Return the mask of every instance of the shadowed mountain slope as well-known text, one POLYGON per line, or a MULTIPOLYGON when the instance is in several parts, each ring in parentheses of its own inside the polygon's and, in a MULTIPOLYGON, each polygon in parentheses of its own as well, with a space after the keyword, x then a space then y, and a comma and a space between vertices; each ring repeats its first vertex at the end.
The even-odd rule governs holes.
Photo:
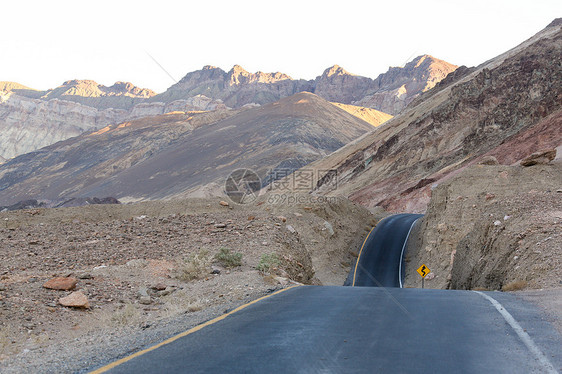
POLYGON ((220 191, 225 177, 236 168, 252 168, 262 177, 266 177, 267 171, 277 167, 297 169, 334 151, 372 129, 372 125, 312 94, 302 93, 253 109, 199 113, 173 113, 131 121, 60 142, 35 152, 20 156, 0 166, 0 201, 5 205, 29 198, 57 199, 62 197, 113 196, 123 201, 164 198, 187 195, 204 195, 209 191, 220 191))

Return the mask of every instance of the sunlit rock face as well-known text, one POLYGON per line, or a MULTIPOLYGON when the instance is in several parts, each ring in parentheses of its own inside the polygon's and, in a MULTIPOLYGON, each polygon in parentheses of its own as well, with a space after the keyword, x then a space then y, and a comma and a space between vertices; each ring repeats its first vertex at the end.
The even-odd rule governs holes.
POLYGON ((8 159, 24 153, 30 152, 45 146, 80 134, 84 132, 100 128, 110 123, 117 123, 127 116, 128 112, 120 109, 107 109, 101 110, 73 102, 55 99, 46 101, 38 99, 32 99, 12 94, 2 94, 0 98, 0 157, 8 159))
POLYGON ((311 92, 329 101, 371 108, 394 115, 400 112, 421 93, 432 87, 457 67, 424 54, 402 67, 394 67, 375 79, 354 75, 337 65, 330 67, 313 80, 294 79, 280 72, 268 73, 260 72, 250 73, 237 64, 227 71, 211 66, 189 73, 177 83, 161 94, 139 87, 127 82, 117 82, 111 86, 101 85, 91 80, 70 80, 55 88, 45 91, 34 90, 14 82, 0 82, 0 157, 7 159, 29 152, 82 133, 125 121, 173 112, 205 111, 231 108, 254 107, 274 102, 300 92, 311 92))

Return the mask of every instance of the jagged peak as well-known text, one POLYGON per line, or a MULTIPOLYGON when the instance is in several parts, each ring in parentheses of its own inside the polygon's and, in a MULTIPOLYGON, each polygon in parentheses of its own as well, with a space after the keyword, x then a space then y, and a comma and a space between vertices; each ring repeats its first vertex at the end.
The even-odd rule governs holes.
POLYGON ((562 25, 562 18, 555 18, 548 26, 547 24, 547 28, 552 27, 558 26, 562 25))
POLYGON ((31 90, 35 90, 19 83, 10 81, 0 81, 0 91, 9 91, 18 89, 31 90))
POLYGON ((145 97, 150 97, 156 95, 156 93, 150 89, 144 88, 139 87, 130 82, 122 81, 116 81, 108 90, 123 92, 131 93, 137 95, 145 97))
POLYGON ((347 75, 351 76, 355 75, 350 73, 340 66, 336 64, 324 70, 323 74, 321 75, 324 77, 330 77, 336 75, 347 75))
POLYGON ((202 69, 203 71, 208 70, 214 70, 221 69, 215 66, 209 65, 205 65, 202 69))
POLYGON ((248 75, 249 73, 241 66, 237 64, 235 64, 229 72, 229 74, 237 74, 235 75, 241 74, 248 75))
POLYGON ((449 66, 456 68, 457 66, 440 59, 436 58, 431 55, 427 54, 423 54, 414 58, 414 59, 405 65, 409 66, 413 66, 413 68, 417 68, 421 66, 424 62, 428 61, 430 66, 431 65, 436 64, 441 64, 449 66))
POLYGON ((62 83, 61 87, 68 86, 86 85, 91 86, 102 86, 93 80, 81 79, 72 79, 74 80, 69 80, 62 83))

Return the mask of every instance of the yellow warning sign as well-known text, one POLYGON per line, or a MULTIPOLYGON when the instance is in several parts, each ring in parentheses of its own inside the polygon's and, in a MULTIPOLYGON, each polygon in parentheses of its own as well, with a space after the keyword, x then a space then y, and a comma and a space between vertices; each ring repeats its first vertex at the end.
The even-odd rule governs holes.
POLYGON ((424 278, 430 273, 430 269, 424 264, 417 269, 417 271, 423 279, 424 278))

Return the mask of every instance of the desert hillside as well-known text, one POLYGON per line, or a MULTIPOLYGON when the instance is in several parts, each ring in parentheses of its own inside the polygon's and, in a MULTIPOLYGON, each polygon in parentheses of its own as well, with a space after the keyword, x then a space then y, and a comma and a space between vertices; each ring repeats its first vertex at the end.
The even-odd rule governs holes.
POLYGON ((3 205, 11 205, 21 200, 34 199, 56 200, 67 197, 112 196, 125 202, 147 199, 160 199, 178 196, 204 196, 221 194, 225 179, 231 171, 240 168, 254 169, 264 182, 272 178, 268 175, 276 168, 291 172, 332 152, 373 129, 372 123, 385 120, 388 116, 378 113, 378 121, 369 113, 369 123, 349 113, 350 109, 344 110, 310 93, 300 93, 273 103, 250 109, 228 110, 199 113, 174 112, 164 115, 139 119, 112 126, 52 145, 36 152, 20 156, 0 166, 0 200, 3 205))
POLYGON ((110 350, 121 352, 125 349, 123 337, 132 337, 126 343, 131 350, 147 343, 141 334, 151 333, 157 339, 202 322, 255 298, 296 283, 341 285, 346 278, 353 253, 358 251, 362 238, 377 220, 368 211, 344 199, 335 199, 321 205, 311 200, 300 204, 272 204, 266 198, 249 205, 222 205, 219 199, 199 199, 55 209, 41 209, 0 213, 0 237, 3 243, 0 283, 0 366, 2 372, 41 371, 45 369, 74 373, 85 363, 110 350), (63 307, 60 300, 74 293, 74 298, 88 304, 89 309, 63 307), (80 351, 74 350, 69 340, 79 342, 80 351))
MULTIPOLYGON (((426 279, 426 287, 437 288, 501 290, 507 291, 527 288, 534 289, 552 289, 560 287, 560 270, 562 255, 562 233, 560 229, 562 222, 562 157, 550 164, 525 167, 520 165, 509 166, 494 164, 483 164, 470 167, 434 189, 426 215, 413 235, 419 239, 410 243, 407 261, 412 264, 424 263, 433 271, 426 279)), ((409 266, 405 286, 420 287, 421 279, 415 271, 416 266, 409 266)))
POLYGON ((337 169, 338 185, 335 191, 331 185, 318 184, 316 192, 348 196, 354 201, 369 207, 379 206, 392 212, 424 212, 431 196, 431 189, 464 168, 476 163, 485 156, 494 155, 501 164, 512 164, 536 151, 560 146, 562 142, 562 129, 560 125, 562 76, 560 66, 562 32, 561 25, 548 27, 521 45, 487 62, 465 75, 459 74, 456 81, 439 85, 415 102, 405 111, 374 131, 310 166, 319 169, 337 169))

